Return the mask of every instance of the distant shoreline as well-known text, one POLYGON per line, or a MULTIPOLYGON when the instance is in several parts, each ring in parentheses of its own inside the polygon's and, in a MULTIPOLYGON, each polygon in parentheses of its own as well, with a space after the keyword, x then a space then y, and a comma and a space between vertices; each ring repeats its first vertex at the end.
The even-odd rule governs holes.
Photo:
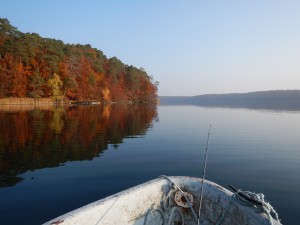
POLYGON ((242 108, 265 109, 272 109, 295 110, 300 110, 300 90, 272 90, 270 91, 263 91, 244 93, 218 94, 210 94, 194 96, 159 96, 160 105, 193 105, 213 107, 223 107, 242 108))

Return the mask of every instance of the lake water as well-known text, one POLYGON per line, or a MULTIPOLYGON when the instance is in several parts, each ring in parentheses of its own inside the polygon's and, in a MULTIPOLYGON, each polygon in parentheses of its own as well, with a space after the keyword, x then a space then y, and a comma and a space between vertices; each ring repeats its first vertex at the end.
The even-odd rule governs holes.
POLYGON ((212 124, 206 178, 226 187, 230 184, 245 190, 249 190, 265 194, 266 198, 277 210, 284 224, 299 224, 300 218, 300 111, 289 111, 230 108, 211 108, 195 106, 157 106, 110 105, 105 107, 99 106, 80 106, 61 108, 40 108, 0 106, 0 224, 39 224, 83 205, 162 175, 183 175, 201 177, 209 125, 212 124))

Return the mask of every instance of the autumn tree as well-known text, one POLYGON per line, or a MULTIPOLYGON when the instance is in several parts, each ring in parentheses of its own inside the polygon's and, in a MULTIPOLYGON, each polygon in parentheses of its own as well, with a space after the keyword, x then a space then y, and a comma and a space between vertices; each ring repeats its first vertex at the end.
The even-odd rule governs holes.
POLYGON ((32 90, 31 91, 29 94, 29 96, 35 99, 37 99, 41 98, 44 94, 44 92, 42 90, 42 86, 43 86, 45 82, 43 76, 42 78, 39 72, 39 71, 40 70, 36 70, 33 76, 31 77, 29 86, 30 86, 32 90))
POLYGON ((60 78, 58 74, 54 73, 53 78, 48 80, 48 84, 51 90, 51 96, 50 96, 55 102, 59 102, 63 100, 63 96, 64 97, 62 92, 61 89, 63 85, 63 83, 60 78))
POLYGON ((157 97, 157 86, 153 80, 143 68, 137 68, 131 65, 129 67, 116 57, 108 58, 99 50, 91 47, 91 45, 69 44, 64 44, 62 41, 49 38, 44 38, 35 33, 23 33, 11 25, 8 20, 4 18, 0 18, 0 97, 31 97, 37 99, 41 97, 51 97, 58 101, 63 98, 82 101, 98 100, 120 102, 147 102, 151 101, 157 97))
POLYGON ((11 79, 11 70, 13 66, 13 58, 9 53, 2 58, 0 58, 0 97, 4 98, 5 97, 10 97, 11 95, 11 84, 12 86, 11 79))
POLYGON ((12 26, 9 21, 5 18, 0 18, 0 45, 4 43, 4 41, 11 38, 15 36, 18 36, 21 32, 18 31, 16 27, 12 26))
POLYGON ((12 96, 17 97, 25 97, 27 93, 27 78, 25 73, 23 64, 21 62, 18 62, 14 63, 14 68, 12 71, 11 78, 12 76, 12 89, 11 87, 12 96))
POLYGON ((104 88, 102 91, 104 101, 107 102, 109 102, 111 100, 110 91, 108 88, 104 88))

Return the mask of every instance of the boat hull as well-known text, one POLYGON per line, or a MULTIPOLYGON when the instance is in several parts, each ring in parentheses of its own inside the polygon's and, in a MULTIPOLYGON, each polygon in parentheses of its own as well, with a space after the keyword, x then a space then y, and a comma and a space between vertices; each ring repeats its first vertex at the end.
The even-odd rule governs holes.
MULTIPOLYGON (((198 178, 184 177, 170 177, 168 178, 159 178, 134 187, 82 207, 45 223, 45 225, 55 224, 70 225, 84 224, 87 225, 91 224, 116 225, 133 225, 156 224, 197 224, 197 218, 195 218, 195 211, 198 216, 200 193, 202 180, 198 178), (184 192, 192 196, 192 211, 188 206, 185 208, 179 205, 175 196, 178 191, 174 188, 174 183, 184 192)), ((237 202, 232 200, 233 193, 226 189, 212 182, 205 180, 203 191, 203 197, 200 220, 201 224, 218 224, 220 221, 223 224, 246 224, 250 225, 265 224, 270 224, 268 217, 263 213, 257 213, 255 209, 242 205, 237 202)), ((278 225, 281 223, 272 219, 273 225, 278 225)), ((184 198, 178 198, 182 202, 188 204, 184 198)))

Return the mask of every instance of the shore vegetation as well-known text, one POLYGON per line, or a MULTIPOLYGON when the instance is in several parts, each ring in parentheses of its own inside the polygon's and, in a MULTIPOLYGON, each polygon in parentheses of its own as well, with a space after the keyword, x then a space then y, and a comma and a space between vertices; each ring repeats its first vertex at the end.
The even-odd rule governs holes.
POLYGON ((54 102, 70 101, 83 102, 156 102, 157 97, 158 83, 142 68, 137 68, 134 66, 125 64, 116 57, 109 58, 105 56, 103 52, 95 48, 88 44, 84 45, 78 44, 67 44, 60 40, 42 37, 38 34, 34 33, 23 33, 13 26, 10 23, 6 18, 0 18, 0 94, 1 102, 25 102, 21 99, 33 98, 33 102, 40 101, 40 99, 50 99, 54 102), (15 101, 16 97, 20 100, 15 101))

